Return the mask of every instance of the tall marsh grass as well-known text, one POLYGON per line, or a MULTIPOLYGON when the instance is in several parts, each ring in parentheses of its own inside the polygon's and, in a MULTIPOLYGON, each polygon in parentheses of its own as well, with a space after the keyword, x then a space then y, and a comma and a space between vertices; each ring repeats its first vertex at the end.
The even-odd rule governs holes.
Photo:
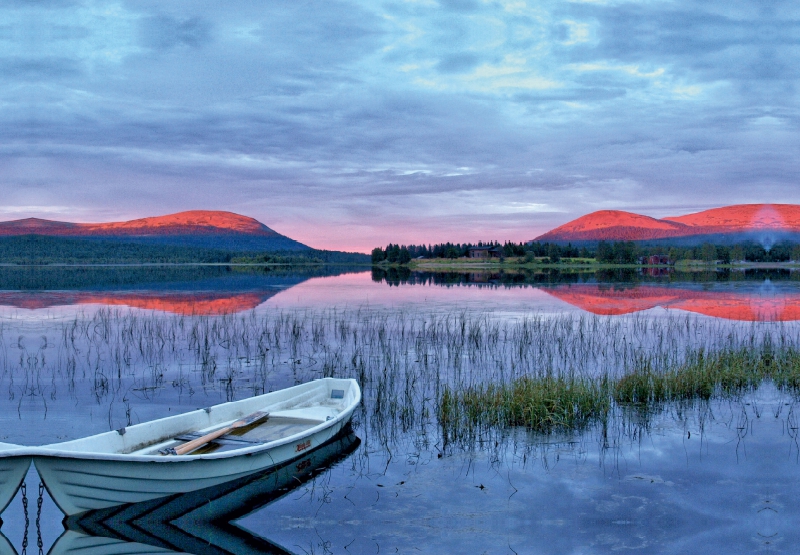
POLYGON ((468 428, 476 424, 510 426, 523 426, 545 432, 568 429, 579 429, 606 416, 611 406, 607 380, 586 378, 572 379, 561 377, 546 376, 542 378, 523 377, 508 384, 492 384, 470 388, 457 393, 447 386, 442 395, 439 413, 441 423, 444 429, 450 432, 464 426, 468 428))
POLYGON ((737 348, 725 348, 717 352, 706 352, 703 348, 687 353, 684 362, 672 368, 654 370, 647 360, 627 373, 616 377, 605 374, 597 376, 555 376, 525 377, 503 384, 490 384, 472 387, 458 391, 446 386, 442 396, 439 415, 441 426, 451 437, 473 431, 476 427, 497 426, 522 426, 543 433, 579 430, 608 418, 613 407, 625 408, 632 407, 651 413, 668 403, 706 401, 715 398, 737 398, 756 389, 766 380, 770 380, 777 388, 795 395, 800 391, 800 352, 793 346, 776 351, 768 335, 760 344, 737 348))
POLYGON ((8 320, 0 324, 0 385, 11 403, 21 403, 23 398, 47 404, 64 397, 104 408, 110 429, 137 422, 137 407, 155 400, 215 396, 221 400, 241 398, 326 376, 357 378, 364 390, 363 430, 386 442, 393 434, 410 432, 421 441, 436 441, 443 428, 456 431, 459 426, 525 426, 542 432, 577 429, 602 419, 613 407, 629 404, 652 405, 664 402, 738 394, 769 379, 788 391, 800 391, 800 327, 794 324, 770 323, 747 324, 687 316, 653 317, 639 314, 621 317, 534 314, 517 320, 488 312, 415 312, 366 308, 345 310, 262 311, 218 316, 181 316, 131 310, 102 309, 65 320, 54 320, 31 326, 8 320))

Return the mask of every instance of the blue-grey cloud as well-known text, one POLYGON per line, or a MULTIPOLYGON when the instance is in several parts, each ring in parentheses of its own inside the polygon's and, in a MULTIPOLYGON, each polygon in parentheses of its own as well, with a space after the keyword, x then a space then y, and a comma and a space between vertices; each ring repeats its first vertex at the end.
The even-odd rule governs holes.
POLYGON ((436 66, 439 71, 443 73, 457 73, 472 69, 478 64, 479 60, 478 56, 472 53, 458 53, 448 55, 441 59, 436 66))
POLYGON ((182 20, 178 20, 172 17, 161 15, 141 19, 139 31, 142 45, 149 48, 164 49, 170 48, 181 44, 197 48, 206 44, 210 41, 211 35, 210 31, 211 25, 209 21, 197 16, 182 20))
POLYGON ((475 0, 440 0, 439 5, 446 9, 461 12, 473 12, 479 10, 480 6, 479 2, 475 0))
POLYGON ((82 219, 135 216, 194 207, 230 209, 248 213, 307 242, 323 237, 327 246, 355 244, 350 230, 357 224, 359 247, 417 230, 432 240, 486 238, 495 230, 520 241, 591 209, 615 207, 661 215, 726 203, 767 201, 800 202, 795 186, 797 173, 800 11, 787 1, 759 7, 748 2, 617 2, 603 3, 445 1, 437 3, 344 1, 319 3, 245 2, 104 3, 12 3, 0 8, 0 186, 9 211, 65 207, 82 219))

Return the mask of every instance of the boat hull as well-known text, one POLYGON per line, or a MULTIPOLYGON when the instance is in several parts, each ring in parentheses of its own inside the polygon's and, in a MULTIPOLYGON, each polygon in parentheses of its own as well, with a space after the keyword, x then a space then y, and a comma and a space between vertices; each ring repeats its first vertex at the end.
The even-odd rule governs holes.
POLYGON ((129 503, 135 503, 210 487, 255 473, 303 456, 306 452, 328 441, 344 427, 343 422, 306 437, 301 442, 282 445, 269 450, 237 457, 214 459, 203 459, 175 462, 174 458, 164 457, 163 461, 109 461, 93 459, 58 457, 34 457, 34 464, 51 497, 63 512, 67 515, 129 503))
MULTIPOLYGON (((289 553, 277 545, 232 523, 238 519, 290 494, 323 471, 345 459, 359 446, 360 440, 352 433, 346 431, 304 456, 272 469, 219 485, 163 499, 87 512, 65 519, 64 524, 67 531, 50 550, 49 555, 89 555, 96 552, 105 555, 104 551, 92 551, 96 545, 109 545, 96 540, 90 540, 85 536, 96 536, 121 541, 144 554, 147 545, 156 548, 168 548, 181 553, 246 554, 259 553, 276 555, 289 553)), ((115 549, 122 547, 116 543, 115 549)))
POLYGON ((18 490, 30 466, 31 458, 23 455, 17 456, 4 452, 8 448, 13 454, 13 450, 19 448, 19 446, 0 443, 0 476, 0 513, 4 510, 13 498, 18 490))
POLYGON ((109 454, 62 450, 58 451, 52 446, 34 453, 33 461, 40 476, 53 500, 66 515, 74 515, 89 510, 101 509, 129 503, 136 503, 210 487, 268 469, 306 455, 309 451, 322 445, 338 434, 350 421, 355 404, 361 399, 356 385, 352 404, 338 416, 315 427, 306 434, 267 444, 262 448, 250 448, 226 455, 172 456, 152 456, 109 454))

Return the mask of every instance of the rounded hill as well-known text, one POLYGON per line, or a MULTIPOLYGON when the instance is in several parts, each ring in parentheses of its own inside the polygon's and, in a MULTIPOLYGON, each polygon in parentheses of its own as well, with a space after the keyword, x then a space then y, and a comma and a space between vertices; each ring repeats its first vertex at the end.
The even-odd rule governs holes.
POLYGON ((680 223, 661 220, 646 216, 624 211, 612 210, 602 210, 588 214, 552 230, 537 238, 540 241, 588 241, 611 240, 636 240, 678 236, 685 233, 685 225, 680 223))
POLYGON ((128 221, 97 223, 73 223, 31 218, 19 220, 0 222, 0 236, 40 235, 143 243, 185 246, 242 251, 308 250, 309 247, 277 232, 253 218, 226 211, 194 210, 159 216, 142 218, 128 221))
POLYGON ((536 238, 537 241, 561 242, 638 241, 687 238, 694 240, 702 239, 705 235, 709 240, 725 240, 725 237, 741 239, 767 231, 779 235, 800 234, 800 205, 786 204, 744 204, 717 208, 680 216, 673 216, 660 219, 624 211, 604 210, 593 212, 562 225, 536 238))

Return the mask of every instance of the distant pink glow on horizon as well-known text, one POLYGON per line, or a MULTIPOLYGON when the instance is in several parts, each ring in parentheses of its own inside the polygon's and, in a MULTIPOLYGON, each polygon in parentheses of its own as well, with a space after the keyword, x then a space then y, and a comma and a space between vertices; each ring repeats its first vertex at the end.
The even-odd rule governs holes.
POLYGON ((410 227, 401 225, 388 226, 372 230, 354 229, 351 234, 337 226, 334 232, 327 228, 298 225, 287 222, 274 226, 267 221, 262 222, 278 232, 313 248, 340 251, 370 253, 375 247, 384 247, 388 244, 415 245, 446 243, 476 243, 480 241, 511 241, 517 243, 528 241, 548 230, 546 226, 532 224, 528 226, 509 227, 504 225, 479 227, 466 225, 460 227, 449 225, 438 227, 431 225, 410 227))
POLYGON ((348 224, 327 226, 318 222, 281 218, 273 218, 248 211, 234 212, 229 220, 215 221, 212 216, 223 211, 191 209, 173 214, 152 213, 142 214, 138 213, 115 217, 69 217, 48 212, 34 211, 0 217, 0 223, 34 218, 75 224, 88 230, 116 231, 132 228, 132 224, 151 225, 156 229, 166 222, 177 225, 186 225, 186 215, 195 213, 206 218, 199 223, 207 225, 215 223, 220 227, 230 229, 247 225, 249 219, 265 225, 274 231, 316 249, 369 253, 376 247, 384 247, 390 243, 404 244, 473 243, 480 241, 521 242, 528 241, 548 228, 540 223, 504 225, 466 225, 462 222, 427 222, 423 225, 410 226, 396 221, 387 221, 386 226, 376 227, 366 225, 348 224))
POLYGON ((374 248, 392 244, 476 243, 480 241, 523 242, 534 239, 543 241, 616 240, 641 240, 709 234, 737 233, 751 231, 775 230, 800 233, 800 204, 746 204, 726 206, 678 216, 670 216, 659 219, 622 210, 597 210, 552 228, 546 223, 557 217, 562 219, 569 216, 552 214, 516 216, 512 219, 496 221, 476 216, 430 218, 414 225, 396 217, 386 219, 382 227, 364 223, 333 223, 318 219, 294 218, 290 213, 274 218, 250 211, 191 210, 170 214, 138 214, 131 220, 98 222, 98 218, 54 218, 52 213, 40 214, 16 214, 13 218, 0 223, 0 234, 38 233, 79 236, 105 233, 124 234, 144 234, 176 231, 205 233, 205 229, 215 228, 223 232, 234 231, 255 234, 271 234, 272 230, 313 248, 368 253, 374 248), (31 218, 40 218, 47 221, 25 221, 31 218), (57 227, 53 222, 61 222, 69 225, 57 227))

